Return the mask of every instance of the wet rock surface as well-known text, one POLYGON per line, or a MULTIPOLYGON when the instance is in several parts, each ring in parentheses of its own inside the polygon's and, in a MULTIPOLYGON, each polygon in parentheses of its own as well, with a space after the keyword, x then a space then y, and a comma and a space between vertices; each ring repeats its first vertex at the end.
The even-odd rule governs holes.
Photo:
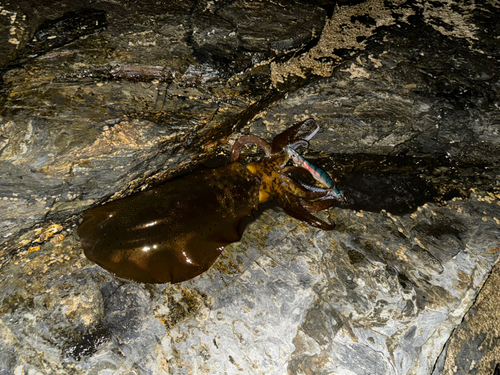
MULTIPOLYGON (((37 3, 36 11, 28 0, 0 6, 1 75, 0 110, 0 262, 0 373, 96 374, 109 372, 147 374, 217 373, 272 374, 340 373, 361 374, 491 374, 499 362, 496 326, 500 213, 499 118, 498 3, 452 4, 445 2, 339 2, 336 7, 320 3, 243 1, 197 3, 95 2, 86 8, 68 1, 37 3), (313 116, 322 128, 304 155, 332 175, 348 198, 344 204, 320 214, 338 224, 334 232, 319 231, 289 217, 276 205, 265 205, 248 226, 241 242, 228 246, 210 271, 192 280, 174 285, 145 285, 119 279, 84 258, 76 231, 81 212, 94 205, 152 186, 217 155, 227 155, 233 140, 244 134, 255 134, 269 140, 290 125, 313 116)), ((246 161, 261 157, 251 146, 243 151, 246 161)))

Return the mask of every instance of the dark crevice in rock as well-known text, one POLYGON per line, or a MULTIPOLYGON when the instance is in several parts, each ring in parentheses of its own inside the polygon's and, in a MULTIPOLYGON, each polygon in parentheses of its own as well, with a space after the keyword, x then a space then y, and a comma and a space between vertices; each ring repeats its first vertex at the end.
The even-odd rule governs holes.
POLYGON ((383 210, 396 214, 410 213, 427 202, 443 203, 456 197, 465 198, 470 194, 470 190, 474 188, 487 192, 496 192, 498 188, 497 183, 496 169, 487 165, 480 165, 453 160, 446 156, 422 157, 390 156, 363 154, 335 154, 326 159, 311 159, 312 163, 331 173, 338 181, 337 186, 347 197, 347 201, 340 206, 345 208, 377 212, 383 210))
POLYGON ((79 39, 102 32, 107 26, 107 14, 105 11, 89 8, 86 8, 75 11, 70 11, 59 18, 54 20, 47 20, 42 23, 34 33, 32 40, 25 45, 18 53, 16 58, 0 70, 0 90, 3 86, 3 77, 6 72, 13 69, 20 68, 30 60, 48 53, 53 50, 71 43, 79 39))
POLYGON ((395 175, 378 173, 374 174, 366 173, 352 174, 340 179, 339 186, 345 186, 343 191, 347 198, 347 202, 342 204, 344 208, 359 210, 379 212, 382 210, 395 214, 403 214, 412 212, 427 202, 430 202, 438 196, 432 186, 427 181, 416 175, 395 175))
POLYGON ((88 333, 84 334, 80 339, 73 343, 68 345, 67 348, 63 351, 67 356, 71 357, 76 360, 79 361, 84 357, 90 356, 96 353, 100 346, 111 339, 110 333, 106 327, 98 326, 88 333))
POLYGON ((42 55, 54 49, 68 44, 76 40, 101 31, 107 27, 106 11, 91 9, 81 9, 77 11, 72 11, 65 14, 60 18, 55 20, 48 20, 42 23, 35 32, 32 41, 28 43, 23 52, 23 56, 36 57, 42 55))

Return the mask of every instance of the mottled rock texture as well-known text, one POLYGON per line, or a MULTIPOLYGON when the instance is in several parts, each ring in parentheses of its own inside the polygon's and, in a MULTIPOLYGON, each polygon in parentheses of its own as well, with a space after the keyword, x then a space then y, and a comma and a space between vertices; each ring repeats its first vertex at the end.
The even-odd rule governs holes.
MULTIPOLYGON (((0 4, 0 284, 0 374, 237 374, 492 374, 500 361, 498 346, 498 270, 500 215, 499 6, 498 2, 400 1, 340 1, 336 3, 287 1, 74 2, 70 0, 31 2, 23 0, 0 4), (232 142, 244 134, 256 134, 268 140, 289 126, 311 116, 322 126, 305 157, 335 176, 348 201, 319 215, 338 223, 334 232, 319 231, 287 216, 276 204, 266 204, 248 226, 241 241, 228 247, 208 273, 176 285, 147 285, 119 279, 84 258, 75 229, 85 209, 153 186, 216 156, 215 166, 228 155, 232 142)), ((244 161, 262 157, 255 148, 244 149, 244 161)))

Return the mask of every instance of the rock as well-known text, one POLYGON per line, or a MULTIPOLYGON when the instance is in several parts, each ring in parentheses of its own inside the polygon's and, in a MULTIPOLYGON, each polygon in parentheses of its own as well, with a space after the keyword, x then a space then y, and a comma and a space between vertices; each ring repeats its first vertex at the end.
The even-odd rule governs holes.
POLYGON ((281 1, 252 1, 243 0, 231 2, 219 2, 215 4, 200 5, 194 15, 192 37, 195 54, 203 61, 233 72, 239 72, 268 60, 283 56, 283 54, 295 52, 311 43, 316 41, 324 25, 325 15, 324 9, 300 2, 281 1))
MULTIPOLYGON (((434 371, 435 374, 463 374, 474 373, 495 374, 499 367, 498 362, 499 355, 498 334, 499 321, 498 310, 498 294, 497 290, 499 273, 499 268, 497 264, 490 276, 482 287, 473 306, 467 312, 462 323, 453 333, 440 356, 434 371)), ((497 247, 490 250, 497 253, 500 249, 497 247)))
MULTIPOLYGON (((90 10, 66 0, 34 8, 28 0, 1 7, 0 37, 6 47, 0 54, 2 83, 0 95, 0 234, 4 239, 0 252, 0 373, 88 374, 109 372, 147 374, 189 373, 259 373, 438 374, 492 372, 498 361, 494 332, 496 268, 500 222, 498 107, 498 25, 491 21, 500 11, 496 4, 467 5, 442 2, 339 2, 337 6, 289 1, 266 3, 247 1, 204 3, 95 3, 90 10), (268 140, 290 125, 313 116, 322 128, 303 155, 336 178, 348 201, 319 215, 337 223, 335 231, 319 231, 287 216, 276 204, 266 204, 248 226, 240 242, 227 247, 212 268, 197 278, 180 284, 148 285, 118 279, 84 257, 76 231, 81 212, 94 205, 150 187, 217 155, 227 155, 232 141, 244 134, 256 134, 268 140)), ((244 161, 261 157, 251 146, 243 151, 244 161)))

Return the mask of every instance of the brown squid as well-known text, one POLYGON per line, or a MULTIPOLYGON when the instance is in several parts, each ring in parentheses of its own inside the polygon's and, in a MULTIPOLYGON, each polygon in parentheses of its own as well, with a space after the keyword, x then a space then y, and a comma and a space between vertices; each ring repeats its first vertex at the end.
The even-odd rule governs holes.
POLYGON ((120 277, 146 283, 175 283, 188 280, 208 270, 227 245, 240 240, 243 231, 240 224, 245 217, 251 216, 260 204, 277 198, 287 214, 320 229, 332 230, 336 224, 326 222, 311 214, 330 207, 343 197, 325 172, 309 163, 296 152, 297 147, 308 146, 308 142, 317 131, 314 120, 309 119, 294 126, 277 135, 270 144, 255 135, 247 135, 238 139, 233 146, 229 165, 214 169, 202 168, 184 176, 169 181, 159 187, 99 206, 84 212, 83 220, 77 231, 87 258, 120 277), (262 159, 245 166, 239 162, 241 148, 248 143, 256 143, 266 154, 262 159), (299 130, 311 126, 315 127, 306 136, 298 137, 299 130))

